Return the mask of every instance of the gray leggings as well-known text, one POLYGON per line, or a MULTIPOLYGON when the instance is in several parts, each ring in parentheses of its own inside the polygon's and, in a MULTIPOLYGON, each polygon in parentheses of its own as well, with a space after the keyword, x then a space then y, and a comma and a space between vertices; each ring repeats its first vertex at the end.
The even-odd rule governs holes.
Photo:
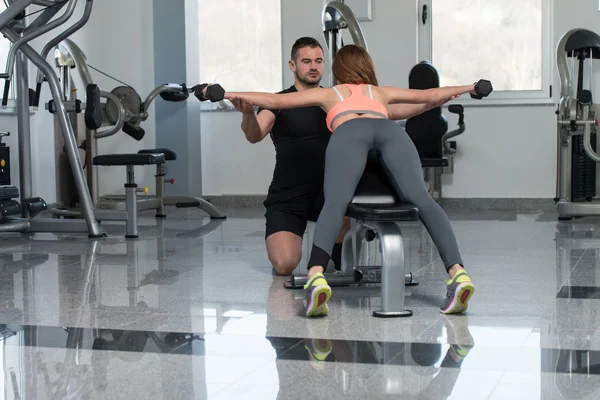
POLYGON ((380 152, 382 165, 398 195, 403 201, 414 204, 419 210, 420 218, 433 240, 447 269, 456 264, 463 265, 454 233, 445 213, 429 194, 425 185, 418 152, 408 134, 396 123, 387 119, 357 118, 343 123, 334 131, 326 151, 324 190, 325 202, 316 224, 313 245, 308 265, 309 270, 312 266, 326 267, 336 239, 339 234, 347 207, 353 197, 359 181, 364 171, 369 151, 376 150, 380 152))

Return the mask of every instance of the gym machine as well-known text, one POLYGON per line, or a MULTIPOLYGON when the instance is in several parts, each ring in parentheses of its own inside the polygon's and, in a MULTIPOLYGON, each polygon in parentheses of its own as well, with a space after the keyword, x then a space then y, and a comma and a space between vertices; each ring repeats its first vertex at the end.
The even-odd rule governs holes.
MULTIPOLYGON (((453 174, 453 157, 457 150, 456 141, 449 140, 464 133, 466 129, 464 118, 464 107, 459 104, 453 104, 448 107, 448 112, 459 115, 458 129, 448 131, 448 121, 442 112, 441 106, 434 108, 406 120, 405 125, 406 131, 415 145, 419 154, 426 184, 429 192, 433 199, 438 202, 442 200, 442 174, 453 174)), ((422 90, 440 87, 439 75, 435 67, 428 61, 422 61, 411 69, 409 76, 409 88, 422 90)))
MULTIPOLYGON (((13 43, 8 59, 6 71, 0 75, 5 81, 5 88, 1 106, 6 107, 11 84, 16 70, 17 111, 20 165, 20 189, 13 186, 0 186, 0 232, 60 232, 87 233, 90 238, 99 238, 105 236, 94 216, 92 200, 78 155, 73 127, 69 119, 61 93, 59 79, 48 62, 28 44, 32 40, 66 23, 72 16, 78 0, 61 1, 45 0, 9 0, 7 8, 0 15, 0 30, 5 37, 13 43), (83 220, 66 220, 35 218, 38 214, 47 209, 47 204, 41 197, 32 197, 32 175, 31 132, 29 110, 32 91, 29 87, 29 60, 42 72, 50 87, 65 147, 65 153, 69 161, 75 189, 79 196, 82 208, 83 220), (32 5, 39 5, 45 7, 33 21, 27 25, 25 18, 25 10, 32 5), (67 7, 59 18, 53 19, 63 7, 67 7), (12 200, 21 197, 21 202, 12 200)), ((81 19, 58 36, 64 37, 72 34, 85 25, 90 15, 94 0, 86 0, 85 11, 81 19)))
MULTIPOLYGON (((74 120, 79 145, 85 152, 84 163, 93 201, 97 210, 111 210, 126 211, 128 206, 126 196, 112 195, 100 197, 98 187, 98 170, 91 165, 126 165, 128 170, 127 176, 130 176, 137 159, 154 154, 164 154, 166 161, 176 160, 176 153, 168 149, 151 149, 141 150, 136 154, 104 155, 98 157, 98 139, 109 137, 122 130, 129 136, 138 141, 143 139, 145 132, 141 125, 149 116, 148 111, 153 101, 159 96, 165 101, 178 102, 187 100, 190 93, 194 92, 195 87, 189 88, 184 84, 164 84, 154 89, 143 102, 139 94, 129 85, 118 86, 109 93, 100 91, 98 97, 107 99, 105 104, 95 100, 93 110, 86 106, 85 124, 76 115, 82 112, 81 101, 77 99, 76 84, 70 71, 75 70, 79 76, 79 80, 87 92, 88 100, 94 96, 94 84, 85 55, 75 43, 68 39, 59 43, 55 52, 56 64, 63 79, 63 95, 69 98, 69 109, 74 120)), ((207 212, 211 218, 222 219, 226 217, 212 204, 200 197, 184 196, 168 196, 164 194, 165 183, 175 183, 172 179, 165 179, 165 162, 158 162, 156 166, 156 195, 136 196, 135 203, 138 211, 155 210, 157 219, 166 217, 165 207, 173 205, 178 208, 195 207, 207 212)), ((51 211, 57 215, 78 216, 77 211, 72 211, 78 201, 70 187, 64 154, 60 151, 62 147, 57 141, 57 161, 61 166, 57 178, 59 185, 57 208, 51 211)), ((48 111, 55 112, 53 105, 48 103, 48 111)), ((38 76, 38 89, 41 82, 41 76, 38 76)))
MULTIPOLYGON (((351 8, 342 1, 330 1, 325 6, 322 13, 322 22, 325 42, 329 52, 330 65, 332 64, 338 49, 344 46, 341 29, 348 29, 349 32, 355 45, 362 47, 368 51, 366 40, 359 23, 351 8)), ((330 80, 329 85, 332 87, 337 84, 332 73, 330 73, 330 80)))
POLYGON ((561 84, 561 97, 557 110, 557 175, 555 200, 560 220, 569 220, 575 217, 600 215, 600 203, 596 194, 597 178, 597 166, 600 161, 600 157, 597 153, 597 132, 599 105, 593 102, 592 92, 593 58, 600 59, 600 36, 591 31, 583 29, 574 29, 563 35, 557 46, 557 63, 561 84), (586 60, 589 65, 588 88, 584 89, 586 66, 586 60), (567 62, 569 57, 573 63, 567 62), (574 86, 576 76, 576 88, 574 86))

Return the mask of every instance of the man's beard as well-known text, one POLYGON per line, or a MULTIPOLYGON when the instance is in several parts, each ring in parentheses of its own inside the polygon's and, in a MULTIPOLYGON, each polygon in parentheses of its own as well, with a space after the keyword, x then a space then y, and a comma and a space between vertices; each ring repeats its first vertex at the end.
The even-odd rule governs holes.
POLYGON ((303 84, 307 86, 318 86, 320 82, 321 78, 320 74, 317 75, 319 76, 315 78, 309 77, 310 73, 303 77, 297 75, 298 80, 303 84))

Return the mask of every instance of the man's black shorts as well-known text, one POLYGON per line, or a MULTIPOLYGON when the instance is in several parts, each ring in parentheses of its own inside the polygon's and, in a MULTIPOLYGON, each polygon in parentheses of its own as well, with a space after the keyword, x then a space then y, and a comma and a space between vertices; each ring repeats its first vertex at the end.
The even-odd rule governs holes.
POLYGON ((283 231, 291 232, 301 237, 304 235, 308 221, 316 221, 323 207, 324 201, 322 186, 307 186, 279 192, 271 191, 264 203, 266 210, 266 238, 272 234, 283 231))

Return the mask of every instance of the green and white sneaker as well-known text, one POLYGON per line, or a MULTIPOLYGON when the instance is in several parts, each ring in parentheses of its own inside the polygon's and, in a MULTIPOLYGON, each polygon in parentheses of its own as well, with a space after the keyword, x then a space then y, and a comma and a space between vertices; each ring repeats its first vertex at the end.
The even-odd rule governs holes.
POLYGON ((461 271, 456 274, 452 280, 446 280, 447 284, 447 293, 446 298, 443 304, 440 308, 440 312, 444 314, 452 314, 461 313, 467 310, 468 306, 468 302, 474 292, 474 286, 469 277, 465 271, 461 271))

